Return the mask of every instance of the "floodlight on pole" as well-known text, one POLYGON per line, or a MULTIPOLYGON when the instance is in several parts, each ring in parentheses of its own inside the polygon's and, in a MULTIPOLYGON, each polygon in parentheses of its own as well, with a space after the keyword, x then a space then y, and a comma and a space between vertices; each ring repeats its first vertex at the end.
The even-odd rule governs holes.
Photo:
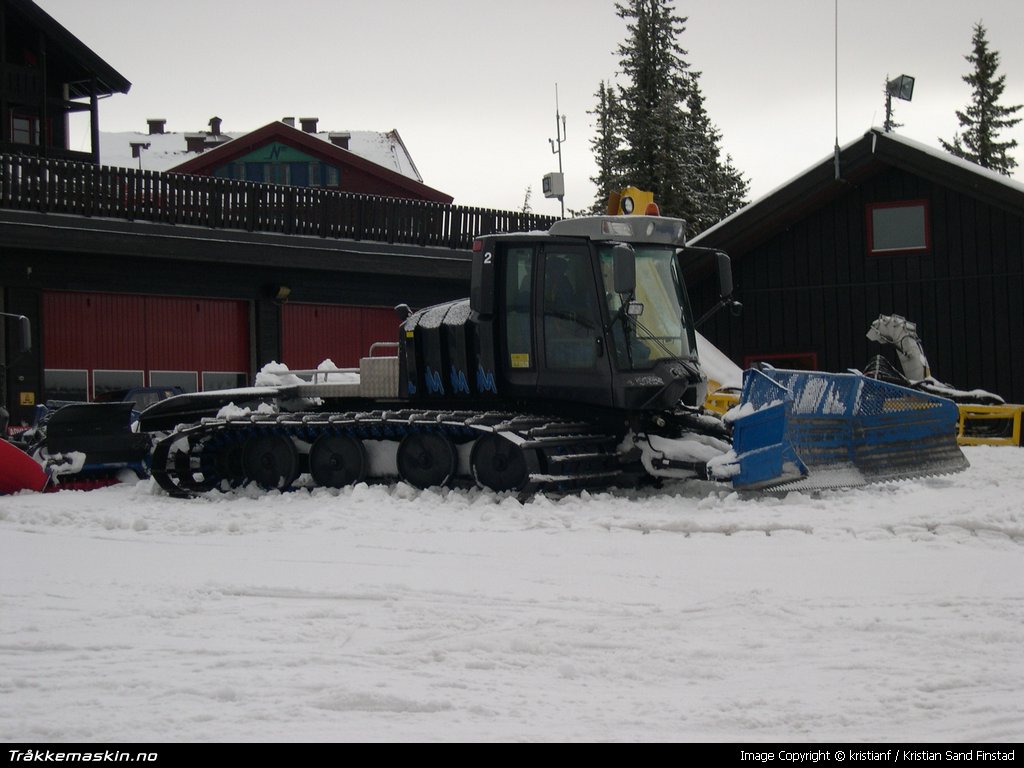
POLYGON ((913 93, 915 81, 914 77, 905 74, 887 81, 886 86, 886 115, 884 127, 885 132, 889 132, 892 127, 892 98, 895 97, 901 100, 911 101, 913 93))

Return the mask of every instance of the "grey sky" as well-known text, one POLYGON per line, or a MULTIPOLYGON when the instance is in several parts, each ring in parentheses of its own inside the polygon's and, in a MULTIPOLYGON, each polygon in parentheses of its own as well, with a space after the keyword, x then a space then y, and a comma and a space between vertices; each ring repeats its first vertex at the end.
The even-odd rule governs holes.
MULTIPOLYGON (((590 114, 599 80, 615 78, 618 58, 613 52, 626 33, 611 0, 371 0, 218 0, 35 0, 134 84, 129 94, 106 99, 100 107, 103 131, 145 130, 147 118, 166 118, 168 131, 202 131, 211 115, 223 118, 225 131, 253 129, 286 115, 319 117, 321 130, 399 130, 427 184, 454 195, 457 203, 502 208, 520 208, 528 186, 536 212, 558 213, 557 201, 542 198, 540 178, 558 167, 547 140, 555 135, 555 82, 569 130, 563 153, 569 208, 584 208, 593 201, 590 114)), ((835 139, 834 0, 677 0, 676 11, 690 19, 681 41, 692 67, 700 72, 709 115, 723 132, 723 147, 751 181, 752 197, 763 194, 830 153, 835 139)), ((886 75, 910 74, 918 78, 912 103, 897 102, 896 114, 906 136, 935 146, 958 130, 954 111, 967 105, 970 90, 959 78, 967 72, 973 23, 982 19, 1008 81, 1003 104, 1024 104, 1024 1, 1009 0, 838 0, 839 141, 845 144, 884 120, 883 83, 886 75)), ((1024 144, 1024 123, 1002 136, 1024 144)), ((1024 166, 1024 149, 1017 148, 1016 159, 1024 166)))

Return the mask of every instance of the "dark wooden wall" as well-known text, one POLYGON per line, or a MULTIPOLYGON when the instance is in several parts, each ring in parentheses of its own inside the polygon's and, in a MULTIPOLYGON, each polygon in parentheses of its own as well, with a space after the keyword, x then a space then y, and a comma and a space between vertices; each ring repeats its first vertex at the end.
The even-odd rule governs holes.
MULTIPOLYGON (((858 185, 851 184, 847 192, 746 253, 732 253, 737 298, 745 304, 740 319, 721 311, 702 329, 709 338, 741 365, 747 355, 816 353, 820 369, 836 371, 863 367, 870 357, 881 352, 895 362, 895 352, 865 339, 870 323, 881 314, 899 314, 916 323, 935 378, 962 389, 981 388, 998 394, 1012 402, 1024 402, 1024 217, 892 167, 858 185), (929 201, 932 248, 927 253, 877 256, 867 255, 866 207, 870 204, 921 199, 929 201)), ((704 279, 696 287, 698 309, 713 303, 714 280, 704 279)))
POLYGON ((31 409, 17 405, 19 391, 42 392, 43 356, 43 291, 78 291, 247 300, 251 305, 251 374, 272 360, 282 361, 281 304, 273 299, 278 286, 288 286, 292 302, 384 307, 405 303, 417 308, 469 295, 470 253, 443 249, 368 245, 366 254, 349 250, 358 244, 338 244, 325 252, 322 239, 240 234, 234 243, 227 232, 196 228, 176 229, 181 237, 168 241, 167 228, 140 222, 112 229, 101 221, 80 220, 82 229, 66 229, 70 217, 9 213, 0 218, 0 284, 5 312, 27 315, 33 330, 33 349, 27 354, 15 354, 17 323, 5 321, 7 359, 2 399, 15 421, 30 418, 31 409), (162 257, 162 247, 178 257, 162 257), (338 264, 359 264, 342 271, 338 264), (299 244, 312 242, 309 253, 299 244))

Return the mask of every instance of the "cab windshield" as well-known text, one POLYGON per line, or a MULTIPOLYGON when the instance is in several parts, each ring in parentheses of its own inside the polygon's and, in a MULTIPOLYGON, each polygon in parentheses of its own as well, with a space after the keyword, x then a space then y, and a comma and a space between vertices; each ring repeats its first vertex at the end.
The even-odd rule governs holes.
POLYGON ((614 270, 613 245, 600 246, 599 252, 602 275, 617 364, 620 369, 638 369, 649 368, 659 361, 670 359, 696 359, 697 355, 691 315, 679 266, 675 247, 634 246, 636 266, 636 287, 635 300, 643 305, 643 313, 634 318, 628 318, 622 303, 630 299, 614 291, 614 270))

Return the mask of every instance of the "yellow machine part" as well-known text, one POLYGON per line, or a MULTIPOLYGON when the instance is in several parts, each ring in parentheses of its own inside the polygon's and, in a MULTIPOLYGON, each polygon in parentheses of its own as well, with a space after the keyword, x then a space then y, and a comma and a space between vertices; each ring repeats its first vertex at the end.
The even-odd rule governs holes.
POLYGON ((707 393, 703 408, 723 416, 727 411, 739 403, 740 398, 740 394, 739 390, 732 388, 722 388, 720 384, 716 381, 708 379, 707 393))
POLYGON ((962 445, 991 445, 1024 446, 1022 439, 1022 419, 1024 419, 1024 405, 981 405, 959 404, 958 443, 962 445), (1005 422, 1000 427, 999 421, 1005 422))
POLYGON ((651 208, 657 209, 653 193, 641 190, 632 186, 628 186, 620 191, 613 191, 609 196, 607 211, 609 215, 650 215, 652 212, 651 208))

